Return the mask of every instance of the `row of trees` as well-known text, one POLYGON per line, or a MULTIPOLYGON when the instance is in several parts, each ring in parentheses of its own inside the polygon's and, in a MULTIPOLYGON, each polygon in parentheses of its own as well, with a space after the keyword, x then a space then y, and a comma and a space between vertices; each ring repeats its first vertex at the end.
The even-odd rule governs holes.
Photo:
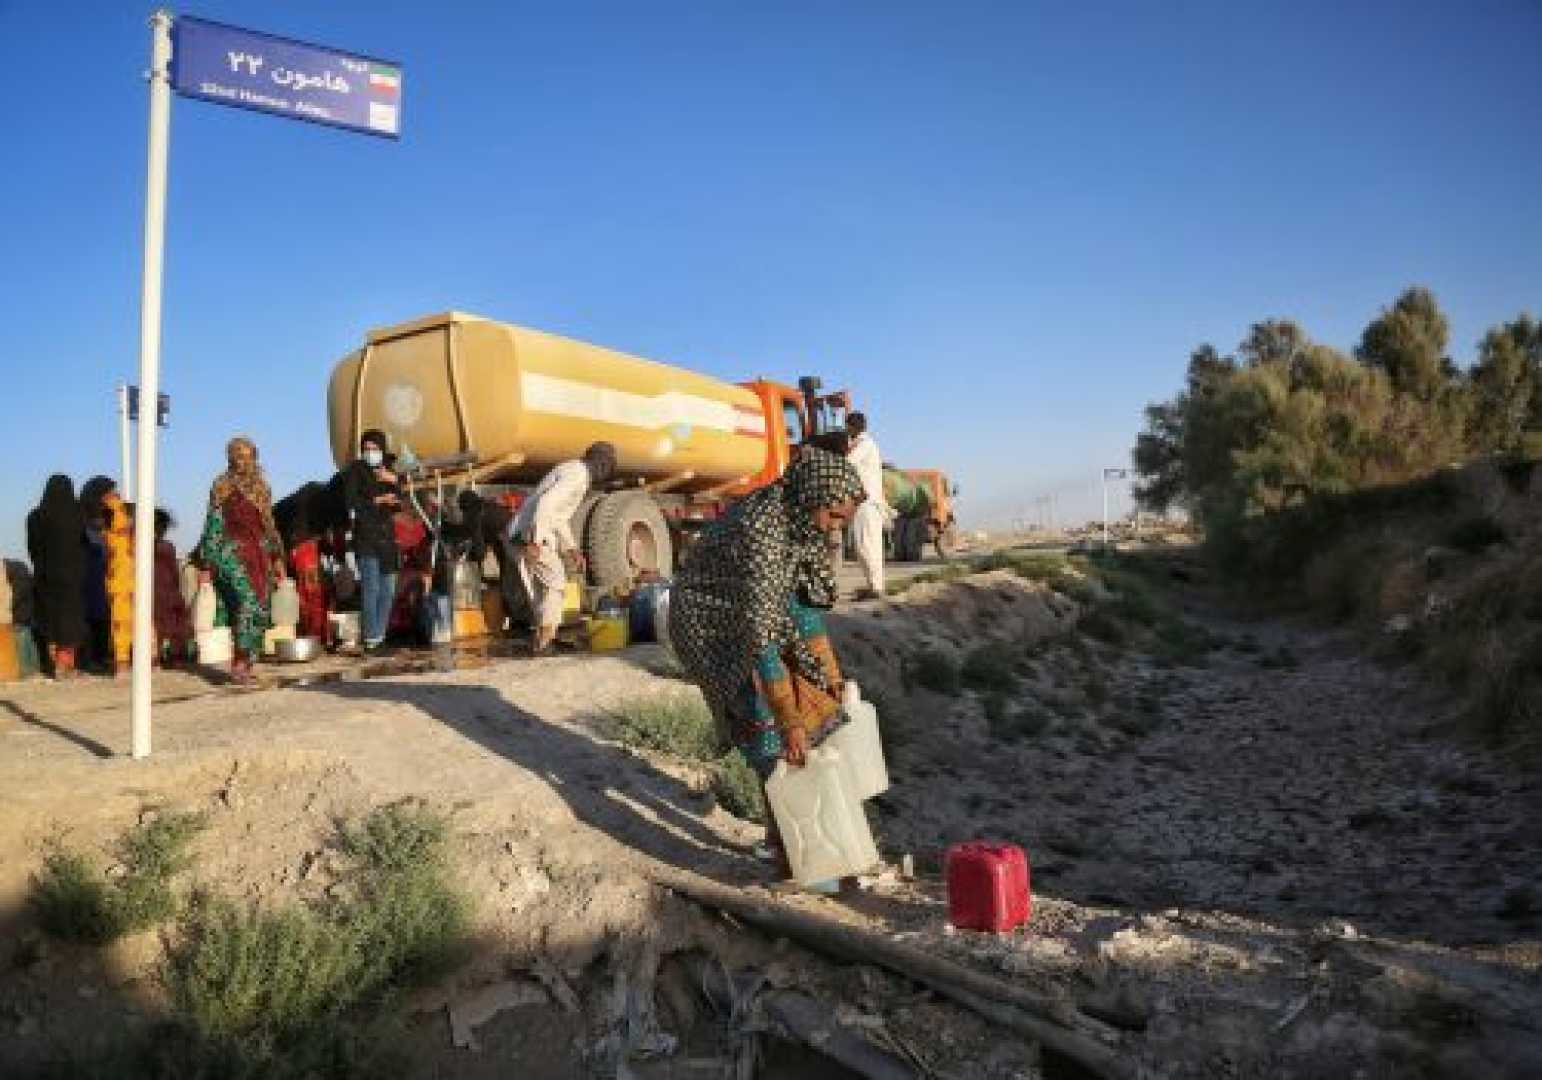
POLYGON ((1480 343, 1476 363, 1463 370, 1448 355, 1449 324, 1429 289, 1411 287, 1366 326, 1353 356, 1311 340, 1295 321, 1272 319, 1254 324, 1233 355, 1223 356, 1207 343, 1191 353, 1184 389, 1170 400, 1148 406, 1134 453, 1137 501, 1150 510, 1184 507, 1212 534, 1240 526, 1248 518, 1290 506, 1314 494, 1337 494, 1411 479, 1478 455, 1537 454, 1542 448, 1542 324, 1526 314, 1489 330, 1480 343))

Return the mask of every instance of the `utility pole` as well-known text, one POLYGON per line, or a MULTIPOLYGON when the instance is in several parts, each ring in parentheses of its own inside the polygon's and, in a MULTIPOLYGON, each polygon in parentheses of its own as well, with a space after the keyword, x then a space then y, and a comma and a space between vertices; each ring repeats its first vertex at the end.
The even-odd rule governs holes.
POLYGON ((1128 478, 1128 469, 1105 467, 1102 471, 1103 501, 1103 546, 1106 551, 1110 547, 1109 524, 1109 505, 1110 499, 1109 480, 1124 480, 1128 478))
POLYGON ((152 43, 149 82, 149 113, 140 340, 138 475, 139 508, 135 516, 135 575, 131 709, 131 755, 138 760, 151 753, 152 665, 155 651, 153 623, 157 424, 158 416, 164 237, 171 92, 169 67, 172 53, 172 16, 164 8, 151 15, 152 43))

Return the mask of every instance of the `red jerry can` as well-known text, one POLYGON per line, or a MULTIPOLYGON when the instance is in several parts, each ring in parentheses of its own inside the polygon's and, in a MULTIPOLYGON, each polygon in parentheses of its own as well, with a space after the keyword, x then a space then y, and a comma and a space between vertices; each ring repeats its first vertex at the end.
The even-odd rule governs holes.
POLYGON ((1010 930, 1027 923, 1031 910, 1031 898, 1028 860, 1022 848, 1013 844, 972 841, 952 845, 946 854, 946 876, 950 922, 958 929, 998 932, 1010 930))

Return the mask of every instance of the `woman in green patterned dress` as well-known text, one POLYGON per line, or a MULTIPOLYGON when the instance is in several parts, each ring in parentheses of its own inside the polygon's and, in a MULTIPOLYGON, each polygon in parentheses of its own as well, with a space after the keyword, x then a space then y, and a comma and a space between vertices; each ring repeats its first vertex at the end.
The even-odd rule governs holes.
POLYGON ((260 653, 269 620, 269 600, 273 586, 284 577, 283 547, 272 516, 271 492, 259 466, 256 446, 248 438, 236 437, 227 446, 228 469, 212 485, 208 511, 198 549, 198 561, 211 572, 213 582, 230 618, 233 642, 232 677, 237 682, 252 682, 252 659, 260 653))

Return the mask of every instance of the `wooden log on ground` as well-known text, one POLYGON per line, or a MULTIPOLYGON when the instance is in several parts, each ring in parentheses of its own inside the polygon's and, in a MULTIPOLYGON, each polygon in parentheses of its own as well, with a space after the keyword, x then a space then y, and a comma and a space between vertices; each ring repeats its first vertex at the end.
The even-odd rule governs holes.
POLYGON ((905 976, 1006 1027, 1020 1031, 1101 1076, 1112 1078, 1134 1077, 1137 1073, 1135 1065, 1117 1050, 1122 1038, 1114 1028, 1080 1012, 1073 1004, 1038 993, 859 928, 748 896, 744 892, 677 869, 655 865, 648 871, 657 883, 774 935, 785 937, 812 949, 849 962, 878 964, 905 976))

